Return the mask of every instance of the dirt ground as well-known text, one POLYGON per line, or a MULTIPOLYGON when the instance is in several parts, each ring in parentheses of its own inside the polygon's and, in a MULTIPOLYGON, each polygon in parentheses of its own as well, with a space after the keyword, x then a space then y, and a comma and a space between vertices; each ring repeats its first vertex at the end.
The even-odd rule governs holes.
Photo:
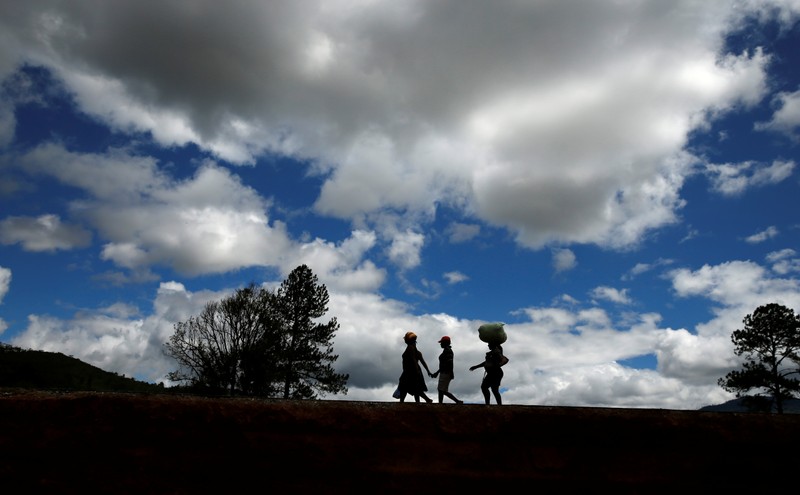
POLYGON ((48 393, 18 390, 0 390, 0 483, 4 493, 129 493, 133 494, 262 493, 456 493, 506 492, 571 493, 610 489, 617 493, 700 493, 707 490, 781 489, 797 484, 795 472, 800 464, 800 415, 780 415, 629 409, 397 403, 387 402, 261 400, 94 393, 48 393))

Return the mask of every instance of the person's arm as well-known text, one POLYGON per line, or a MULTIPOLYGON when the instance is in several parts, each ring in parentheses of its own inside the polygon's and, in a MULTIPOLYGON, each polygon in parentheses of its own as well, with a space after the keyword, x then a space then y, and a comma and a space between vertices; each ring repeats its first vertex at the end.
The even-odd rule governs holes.
POLYGON ((428 366, 423 357, 421 352, 418 351, 418 357, 421 364, 422 364, 429 376, 432 376, 432 374, 428 366))
POLYGON ((485 361, 481 363, 473 366, 468 369, 471 371, 472 371, 478 368, 485 367, 486 362, 485 361))

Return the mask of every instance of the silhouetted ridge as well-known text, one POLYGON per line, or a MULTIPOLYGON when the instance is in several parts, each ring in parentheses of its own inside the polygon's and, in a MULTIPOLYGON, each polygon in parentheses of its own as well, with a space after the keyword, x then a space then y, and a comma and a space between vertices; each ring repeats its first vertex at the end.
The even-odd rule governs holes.
POLYGON ((0 387, 7 387, 52 390, 147 392, 164 391, 163 387, 106 371, 75 358, 61 353, 36 350, 25 350, 0 342, 0 387))

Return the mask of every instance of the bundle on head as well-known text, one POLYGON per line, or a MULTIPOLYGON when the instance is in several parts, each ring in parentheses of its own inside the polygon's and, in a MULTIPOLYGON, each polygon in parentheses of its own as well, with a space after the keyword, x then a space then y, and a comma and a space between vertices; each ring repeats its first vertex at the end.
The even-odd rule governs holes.
POLYGON ((507 336, 504 327, 504 323, 488 323, 480 326, 478 330, 479 332, 479 337, 481 341, 491 344, 500 345, 507 341, 507 336))

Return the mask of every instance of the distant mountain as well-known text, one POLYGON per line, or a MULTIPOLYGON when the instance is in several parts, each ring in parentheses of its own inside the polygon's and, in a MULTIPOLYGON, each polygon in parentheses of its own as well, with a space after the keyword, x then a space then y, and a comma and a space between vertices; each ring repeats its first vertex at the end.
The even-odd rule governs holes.
MULTIPOLYGON (((701 411, 724 412, 767 412, 769 411, 776 412, 774 407, 771 402, 771 399, 757 396, 747 396, 730 400, 722 404, 706 406, 699 409, 701 411)), ((800 399, 785 400, 783 405, 784 413, 789 414, 800 414, 800 399)))
POLYGON ((87 391, 115 392, 161 392, 165 390, 162 386, 136 380, 132 378, 106 371, 75 358, 59 353, 35 350, 25 350, 0 342, 0 387, 87 391))

